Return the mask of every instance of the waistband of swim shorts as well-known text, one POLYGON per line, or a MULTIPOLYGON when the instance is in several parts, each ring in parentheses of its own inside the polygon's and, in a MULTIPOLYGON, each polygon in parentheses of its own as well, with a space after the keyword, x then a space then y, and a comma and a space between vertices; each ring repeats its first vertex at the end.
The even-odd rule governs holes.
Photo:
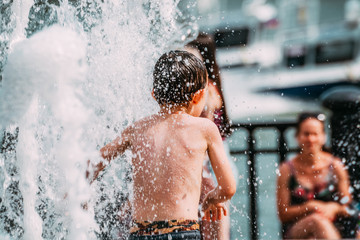
POLYGON ((134 234, 143 236, 150 235, 156 235, 170 233, 175 232, 190 231, 199 230, 200 228, 199 222, 195 220, 191 220, 180 219, 176 220, 154 221, 138 221, 134 220, 133 225, 130 230, 130 234, 134 235, 134 234))

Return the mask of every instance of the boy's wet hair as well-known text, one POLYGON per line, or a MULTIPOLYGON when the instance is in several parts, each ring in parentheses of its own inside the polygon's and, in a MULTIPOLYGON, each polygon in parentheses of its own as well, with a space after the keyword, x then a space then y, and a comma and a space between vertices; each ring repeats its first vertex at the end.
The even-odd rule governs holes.
POLYGON ((154 96, 157 102, 161 105, 170 105, 168 104, 180 105, 189 103, 192 99, 194 93, 201 89, 205 88, 207 83, 207 72, 203 63, 194 55, 185 51, 170 51, 170 52, 163 54, 156 63, 153 74, 154 82, 153 81, 154 96))

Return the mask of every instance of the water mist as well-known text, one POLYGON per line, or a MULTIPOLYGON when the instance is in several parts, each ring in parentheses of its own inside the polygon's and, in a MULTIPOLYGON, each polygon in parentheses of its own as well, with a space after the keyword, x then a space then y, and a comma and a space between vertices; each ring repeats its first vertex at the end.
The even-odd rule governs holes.
MULTIPOLYGON (((37 1, 7 1, 6 28, 2 28, 3 44, 9 50, 2 53, 3 78, 0 90, 0 125, 5 131, 0 157, 1 189, 0 237, 18 239, 94 239, 108 237, 118 237, 126 231, 116 213, 131 196, 129 189, 130 182, 128 157, 118 158, 99 180, 90 186, 84 178, 88 159, 95 163, 100 160, 98 149, 115 137, 130 123, 157 110, 156 103, 151 99, 152 69, 155 61, 164 51, 179 47, 196 35, 196 26, 193 19, 178 7, 181 1, 103 1, 99 0, 75 1, 37 1), (81 207, 85 202, 88 206, 87 211, 81 207)), ((194 8, 190 5, 184 9, 194 8)))

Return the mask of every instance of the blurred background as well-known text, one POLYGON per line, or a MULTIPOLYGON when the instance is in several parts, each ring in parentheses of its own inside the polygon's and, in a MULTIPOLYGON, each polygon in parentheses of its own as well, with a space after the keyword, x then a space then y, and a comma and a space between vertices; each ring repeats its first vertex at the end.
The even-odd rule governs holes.
MULTIPOLYGON (((336 156, 340 157, 346 165, 350 174, 354 198, 359 201, 360 118, 359 114, 360 94, 360 61, 359 57, 360 37, 360 0, 204 0, 179 0, 178 6, 185 17, 179 20, 198 23, 198 30, 213 35, 217 46, 217 60, 221 70, 222 85, 228 114, 232 121, 234 131, 229 140, 231 152, 239 172, 237 192, 231 203, 231 239, 282 239, 281 228, 276 209, 276 185, 277 169, 280 163, 290 158, 297 150, 294 125, 298 114, 305 111, 318 111, 326 113, 326 130, 328 134, 328 145, 336 156)), ((100 22, 101 4, 112 1, 94 0, 45 0, 25 1, 3 0, 0 6, 0 77, 6 61, 6 53, 9 49, 10 36, 14 29, 19 16, 15 18, 12 12, 22 2, 28 2, 30 11, 23 10, 16 14, 29 21, 26 26, 26 38, 30 36, 43 27, 57 22, 55 6, 68 4, 75 6, 77 10, 84 8, 83 15, 77 15, 86 33, 100 22)), ((17 220, 7 220, 7 210, 1 207, 0 216, 0 231, 6 228, 5 221, 10 222, 8 232, 16 228, 17 220)), ((12 149, 3 139, 0 154, 12 149)), ((154 40, 160 47, 168 40, 162 36, 154 40)), ((131 3, 129 9, 124 10, 124 17, 131 16, 131 3)), ((21 201, 9 197, 11 204, 21 201)), ((0 172, 0 181, 4 182, 4 174, 0 172)), ((155 18, 152 23, 155 27, 159 20, 155 18)), ((187 33, 194 39, 194 30, 187 33)), ((25 30, 25 25, 16 28, 25 30)), ((4 140, 9 135, 4 132, 4 140)), ((21 196, 17 191, 13 196, 21 196)), ((114 225, 118 223, 116 218, 114 225)), ((166 22, 162 26, 167 26, 166 22)))
POLYGON ((359 50, 359 0, 340 0, 284 1, 280 0, 274 1, 257 0, 251 1, 238 1, 234 0, 220 1, 213 0, 209 1, 199 0, 198 5, 200 30, 214 35, 218 47, 217 52, 218 63, 222 69, 222 75, 229 107, 229 113, 233 119, 246 119, 250 116, 252 121, 267 117, 285 117, 289 114, 306 109, 319 110, 318 100, 325 96, 330 89, 341 87, 359 87, 359 78, 360 72, 358 56, 359 50), (236 106, 230 103, 236 101, 236 106))
POLYGON ((199 29, 214 36, 217 46, 217 59, 221 69, 222 84, 228 113, 233 123, 234 132, 230 139, 231 151, 240 173, 237 193, 232 202, 232 239, 278 239, 282 238, 280 223, 277 216, 275 192, 277 168, 280 163, 290 158, 297 150, 294 131, 294 123, 298 114, 305 111, 314 111, 327 113, 327 122, 328 146, 347 166, 354 189, 354 198, 358 199, 359 186, 358 182, 359 140, 360 63, 359 54, 360 32, 359 24, 360 16, 360 0, 275 0, 271 1, 261 0, 198 0, 197 5, 199 29))

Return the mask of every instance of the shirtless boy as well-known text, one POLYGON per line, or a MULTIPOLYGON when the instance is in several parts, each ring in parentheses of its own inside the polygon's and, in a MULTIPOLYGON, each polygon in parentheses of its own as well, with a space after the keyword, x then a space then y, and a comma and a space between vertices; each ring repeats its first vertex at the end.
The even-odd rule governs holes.
MULTIPOLYGON (((205 118, 199 118, 205 103, 207 91, 207 74, 206 69, 202 62, 192 54, 184 51, 171 51, 160 57, 155 66, 153 77, 153 95, 161 108, 158 113, 138 121, 124 130, 120 136, 100 150, 102 157, 109 162, 128 149, 132 151, 133 191, 132 207, 134 223, 130 231, 130 239, 196 239, 200 239, 198 219, 198 206, 200 194, 202 170, 205 154, 208 154, 217 179, 218 185, 214 190, 208 193, 202 206, 205 220, 217 220, 227 213, 223 203, 228 200, 235 194, 236 188, 230 165, 226 156, 219 131, 213 122, 205 118)), ((94 167, 94 178, 104 169, 106 164, 101 163, 94 167)))

